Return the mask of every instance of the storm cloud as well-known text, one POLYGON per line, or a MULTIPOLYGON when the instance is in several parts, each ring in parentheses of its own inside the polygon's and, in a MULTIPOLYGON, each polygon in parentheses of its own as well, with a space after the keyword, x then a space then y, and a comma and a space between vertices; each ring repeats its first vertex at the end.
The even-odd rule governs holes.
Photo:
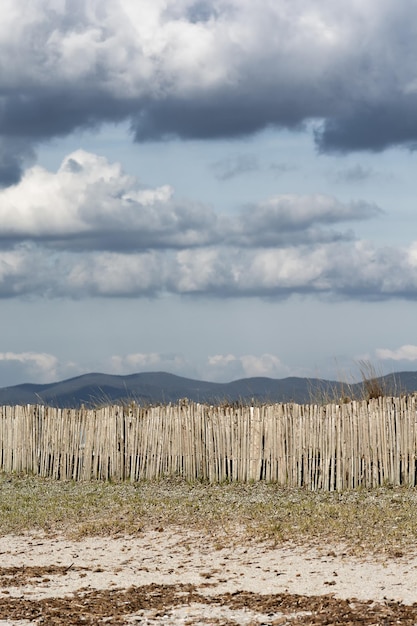
POLYGON ((161 140, 171 137, 206 138, 240 137, 271 127, 297 129, 314 120, 316 141, 319 151, 382 150, 394 144, 414 148, 417 141, 417 78, 415 64, 417 49, 417 8, 414 0, 371 0, 338 4, 328 0, 296 0, 292 3, 244 0, 181 1, 89 0, 37 0, 29 4, 23 0, 3 0, 0 31, 0 181, 4 186, 17 182, 40 143, 70 134, 77 129, 98 127, 105 122, 130 121, 134 141, 161 140))

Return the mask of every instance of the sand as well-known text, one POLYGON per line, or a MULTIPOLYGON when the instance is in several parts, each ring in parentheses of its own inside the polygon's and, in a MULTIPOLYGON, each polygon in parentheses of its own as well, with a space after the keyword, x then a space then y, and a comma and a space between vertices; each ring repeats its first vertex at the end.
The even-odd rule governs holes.
POLYGON ((353 558, 340 546, 299 546, 286 544, 278 546, 250 542, 225 545, 214 538, 178 529, 160 529, 144 532, 136 537, 91 537, 78 541, 36 534, 0 537, 0 626, 24 624, 210 624, 356 624, 417 623, 417 554, 386 556, 382 554, 367 558, 353 558))

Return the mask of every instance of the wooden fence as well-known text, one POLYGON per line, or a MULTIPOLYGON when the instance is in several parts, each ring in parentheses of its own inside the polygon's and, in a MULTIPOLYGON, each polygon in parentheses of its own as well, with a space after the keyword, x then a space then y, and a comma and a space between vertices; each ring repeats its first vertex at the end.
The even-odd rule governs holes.
POLYGON ((110 406, 95 410, 56 409, 40 406, 0 407, 0 470, 7 472, 24 472, 65 480, 128 480, 133 481, 176 475, 189 479, 205 479, 212 482, 234 480, 239 481, 266 480, 290 487, 296 486, 316 490, 342 490, 359 486, 372 487, 385 484, 417 486, 417 396, 389 398, 338 405, 313 405, 279 404, 250 407, 215 407, 182 401, 178 404, 146 408, 137 406, 123 407, 110 406))

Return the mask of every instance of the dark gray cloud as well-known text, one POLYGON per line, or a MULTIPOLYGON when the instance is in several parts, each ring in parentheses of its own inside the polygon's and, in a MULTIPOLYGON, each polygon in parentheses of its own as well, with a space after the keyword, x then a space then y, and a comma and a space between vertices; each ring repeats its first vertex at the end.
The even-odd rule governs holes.
POLYGON ((7 185, 17 180, 28 157, 40 142, 108 121, 130 120, 135 141, 170 137, 197 138, 241 137, 271 126, 299 129, 306 121, 317 120, 316 139, 320 151, 382 150, 391 145, 417 146, 417 80, 414 68, 417 51, 417 8, 414 0, 372 0, 362 5, 347 2, 336 10, 333 0, 283 2, 235 0, 138 3, 134 0, 75 1, 70 4, 40 0, 29 7, 24 0, 16 0, 3 5, 0 40, 0 134, 9 149, 0 152, 0 182, 7 185))
POLYGON ((4 137, 0 139, 0 187, 6 187, 18 183, 22 176, 25 168, 28 164, 34 160, 34 152, 31 145, 24 140, 17 138, 4 137))
POLYGON ((131 112, 131 105, 121 99, 115 98, 107 93, 102 93, 100 89, 86 93, 85 89, 78 89, 75 84, 72 96, 69 88, 55 93, 53 89, 48 93, 32 93, 11 95, 3 100, 0 105, 0 128, 2 137, 18 139, 34 143, 54 137, 67 135, 76 129, 93 127, 106 121, 118 122, 128 117, 131 112))
POLYGON ((358 150, 365 150, 382 151, 391 145, 404 145, 413 150, 417 149, 417 94, 406 96, 398 93, 398 100, 381 102, 376 105, 358 105, 349 116, 331 118, 326 120, 320 128, 316 130, 315 135, 317 146, 320 151, 329 153, 348 152, 358 150))
MULTIPOLYGON (((245 85, 232 88, 226 85, 223 89, 216 89, 214 93, 205 94, 184 100, 182 96, 144 104, 139 115, 133 117, 132 126, 135 141, 163 140, 178 137, 184 139, 209 139, 236 138, 258 132, 269 126, 275 126, 284 128, 299 129, 310 113, 302 103, 291 102, 290 97, 278 96, 270 86, 268 92, 265 86, 258 86, 263 91, 258 91, 255 78, 250 75, 241 78, 245 85), (254 92, 249 91, 251 84, 254 92)), ((300 99, 308 94, 300 93, 300 99)))

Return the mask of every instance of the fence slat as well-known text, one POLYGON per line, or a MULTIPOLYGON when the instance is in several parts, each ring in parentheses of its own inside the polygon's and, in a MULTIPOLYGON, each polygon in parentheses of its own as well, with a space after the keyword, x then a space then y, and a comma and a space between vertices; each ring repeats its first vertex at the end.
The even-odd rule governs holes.
POLYGON ((360 486, 371 487, 387 484, 415 487, 417 483, 417 396, 387 398, 337 405, 316 405, 279 404, 260 406, 210 406, 184 401, 174 405, 151 407, 132 406, 128 407, 107 406, 100 409, 55 409, 42 406, 0 407, 0 470, 6 472, 25 472, 62 480, 128 480, 153 479, 168 475, 180 475, 188 480, 207 479, 211 482, 229 480, 266 480, 290 487, 303 487, 313 490, 342 490, 360 486))

